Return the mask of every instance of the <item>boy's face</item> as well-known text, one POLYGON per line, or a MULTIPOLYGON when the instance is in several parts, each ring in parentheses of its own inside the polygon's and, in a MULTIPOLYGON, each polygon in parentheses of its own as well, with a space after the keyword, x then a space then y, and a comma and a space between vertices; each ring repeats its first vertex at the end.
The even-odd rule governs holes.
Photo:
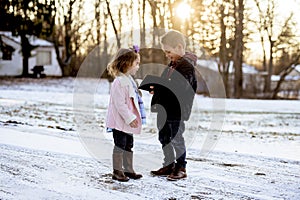
POLYGON ((174 48, 166 44, 162 44, 162 50, 164 51, 167 58, 174 62, 176 61, 183 56, 182 50, 178 44, 178 46, 174 48))

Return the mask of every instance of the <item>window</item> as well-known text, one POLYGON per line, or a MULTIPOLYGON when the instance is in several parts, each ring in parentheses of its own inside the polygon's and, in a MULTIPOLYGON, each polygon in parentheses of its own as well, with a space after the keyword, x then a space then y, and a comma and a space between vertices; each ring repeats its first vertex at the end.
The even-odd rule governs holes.
POLYGON ((40 65, 42 66, 47 65, 51 65, 51 51, 38 51, 37 54, 37 61, 36 65, 40 65))
POLYGON ((11 49, 7 48, 3 48, 2 51, 3 55, 2 53, 2 59, 5 60, 12 60, 12 53, 13 51, 11 49))
POLYGON ((6 44, 1 40, 1 36, 0 38, 0 51, 2 54, 2 55, 0 58, 1 59, 2 56, 2 59, 4 60, 12 60, 12 55, 15 50, 12 46, 6 44))

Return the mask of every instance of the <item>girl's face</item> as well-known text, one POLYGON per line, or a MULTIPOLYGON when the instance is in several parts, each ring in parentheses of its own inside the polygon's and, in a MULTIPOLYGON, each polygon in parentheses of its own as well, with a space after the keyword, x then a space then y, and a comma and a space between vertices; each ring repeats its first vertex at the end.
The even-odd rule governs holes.
POLYGON ((131 67, 129 68, 128 73, 128 74, 133 75, 135 75, 139 68, 140 61, 140 57, 138 55, 138 57, 133 63, 131 67))

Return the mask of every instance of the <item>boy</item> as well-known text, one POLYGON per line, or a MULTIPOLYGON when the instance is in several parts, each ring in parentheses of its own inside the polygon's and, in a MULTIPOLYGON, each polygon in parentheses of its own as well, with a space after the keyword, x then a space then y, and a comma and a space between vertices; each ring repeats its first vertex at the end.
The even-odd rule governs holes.
POLYGON ((179 31, 171 30, 161 37, 161 44, 162 48, 170 62, 168 66, 161 75, 162 78, 166 79, 167 83, 165 86, 156 87, 152 86, 153 90, 152 94, 151 109, 152 112, 157 112, 157 125, 159 132, 159 140, 162 145, 164 158, 163 167, 155 171, 151 171, 151 174, 155 176, 167 176, 167 180, 178 180, 187 177, 186 170, 186 149, 183 135, 185 128, 184 122, 189 119, 197 86, 194 66, 196 65, 197 57, 191 53, 185 52, 186 45, 184 36, 179 31))

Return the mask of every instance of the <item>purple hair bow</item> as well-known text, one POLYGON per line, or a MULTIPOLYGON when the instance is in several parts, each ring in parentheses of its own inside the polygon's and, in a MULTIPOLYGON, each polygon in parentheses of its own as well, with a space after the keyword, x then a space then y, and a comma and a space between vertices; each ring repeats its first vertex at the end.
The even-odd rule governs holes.
POLYGON ((140 49, 138 45, 133 45, 133 50, 137 53, 139 53, 140 49))

